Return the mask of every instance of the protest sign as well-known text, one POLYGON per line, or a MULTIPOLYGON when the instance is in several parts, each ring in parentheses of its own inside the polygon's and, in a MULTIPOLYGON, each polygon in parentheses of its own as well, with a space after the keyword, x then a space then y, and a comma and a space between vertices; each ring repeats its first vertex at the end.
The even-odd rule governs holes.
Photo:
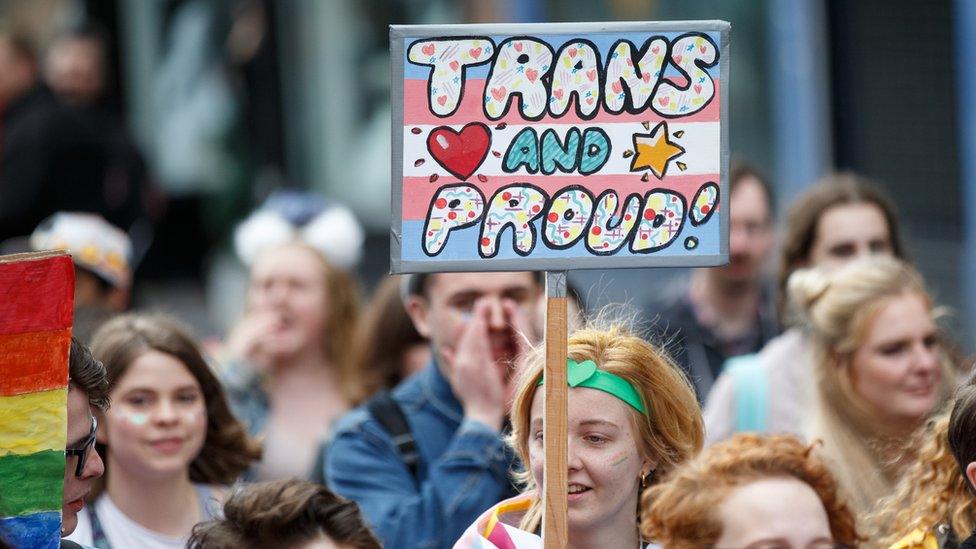
POLYGON ((17 547, 54 548, 59 547, 64 472, 65 464, 68 363, 72 323, 74 283, 73 265, 70 256, 60 251, 0 257, 0 417, 0 536, 17 547))
POLYGON ((563 270, 591 268, 718 265, 727 261, 727 218, 720 209, 727 195, 728 133, 728 23, 700 22, 428 26, 391 26, 393 78, 393 115, 392 272, 420 272, 508 270, 563 270))

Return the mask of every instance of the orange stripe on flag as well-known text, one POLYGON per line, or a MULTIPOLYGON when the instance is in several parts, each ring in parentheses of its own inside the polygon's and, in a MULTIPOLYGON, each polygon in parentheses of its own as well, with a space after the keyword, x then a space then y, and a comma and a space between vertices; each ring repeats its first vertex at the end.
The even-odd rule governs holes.
POLYGON ((68 379, 68 357, 71 333, 70 328, 55 331, 0 335, 0 396, 7 396, 66 387, 68 379))

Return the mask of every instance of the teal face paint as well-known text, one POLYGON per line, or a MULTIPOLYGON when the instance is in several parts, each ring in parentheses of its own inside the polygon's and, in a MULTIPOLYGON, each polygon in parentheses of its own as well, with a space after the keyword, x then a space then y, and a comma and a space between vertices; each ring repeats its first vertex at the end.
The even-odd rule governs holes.
POLYGON ((148 418, 147 414, 121 411, 117 412, 120 418, 134 425, 139 426, 145 426, 148 422, 148 418))

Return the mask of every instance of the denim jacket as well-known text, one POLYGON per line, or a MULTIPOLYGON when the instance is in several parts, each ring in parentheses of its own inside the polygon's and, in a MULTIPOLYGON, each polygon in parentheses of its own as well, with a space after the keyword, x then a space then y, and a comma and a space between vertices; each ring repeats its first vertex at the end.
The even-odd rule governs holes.
POLYGON ((487 508, 517 493, 508 478, 516 460, 514 454, 503 442, 499 433, 479 422, 464 419, 461 405, 435 363, 431 362, 425 370, 401 383, 391 394, 403 410, 417 443, 420 456, 417 479, 413 478, 397 452, 390 436, 364 408, 358 408, 340 420, 325 455, 325 477, 330 488, 339 494, 358 503, 365 517, 386 547, 410 549, 449 549, 472 521, 487 508))

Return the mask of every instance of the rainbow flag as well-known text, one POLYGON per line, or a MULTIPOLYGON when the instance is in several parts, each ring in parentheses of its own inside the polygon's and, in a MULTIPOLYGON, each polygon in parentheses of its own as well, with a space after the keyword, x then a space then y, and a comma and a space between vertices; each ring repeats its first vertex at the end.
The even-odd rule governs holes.
POLYGON ((0 257, 0 536, 15 547, 54 548, 59 547, 65 461, 68 364, 73 310, 74 272, 70 256, 63 253, 41 252, 0 257))
POLYGON ((536 498, 535 492, 528 492, 501 502, 486 511, 469 527, 455 544, 453 549, 542 549, 542 541, 540 537, 532 533, 518 529, 517 524, 524 514, 529 510, 536 498))

